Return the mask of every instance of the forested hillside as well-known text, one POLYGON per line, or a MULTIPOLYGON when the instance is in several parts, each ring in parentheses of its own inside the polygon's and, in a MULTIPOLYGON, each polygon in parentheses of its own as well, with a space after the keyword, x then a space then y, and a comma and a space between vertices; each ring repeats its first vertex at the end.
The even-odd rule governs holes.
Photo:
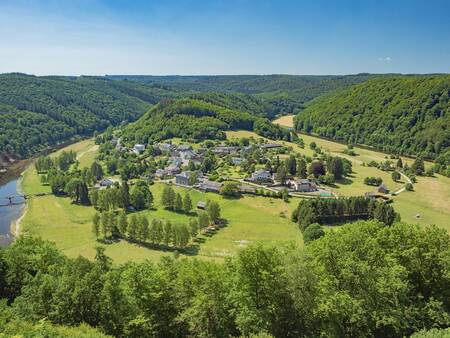
POLYGON ((448 153, 450 145, 450 75, 436 75, 434 76, 403 76, 372 79, 349 88, 326 95, 315 100, 304 110, 296 116, 295 123, 297 130, 312 133, 347 142, 365 144, 389 152, 415 156, 422 156, 433 159, 448 153))
MULTIPOLYGON (((225 139, 225 130, 238 129, 252 130, 261 135, 277 139, 281 138, 288 137, 288 133, 279 127, 272 124, 266 119, 247 112, 231 109, 227 107, 214 104, 198 99, 190 99, 169 100, 165 100, 151 109, 137 121, 126 127, 123 134, 125 142, 147 143, 177 137, 196 141, 207 139, 225 139)), ((212 100, 218 104, 221 100, 212 100)))
POLYGON ((71 78, 65 77, 38 77, 20 74, 2 74, 0 78, 0 153, 7 153, 24 157, 28 156, 45 147, 68 139, 76 135, 88 135, 97 130, 102 130, 111 125, 116 125, 124 121, 133 121, 145 112, 152 104, 158 102, 163 97, 171 96, 168 92, 162 89, 126 81, 120 82, 88 77, 71 78))
POLYGON ((130 76, 125 75, 107 76, 109 79, 122 80, 126 79, 174 90, 174 91, 187 93, 198 92, 239 93, 249 95, 259 99, 261 105, 264 106, 265 116, 271 118, 278 114, 289 114, 303 108, 304 103, 318 96, 328 92, 362 82, 370 78, 376 77, 381 75, 365 74, 360 74, 356 75, 332 76, 290 75, 243 75, 221 76, 130 76))

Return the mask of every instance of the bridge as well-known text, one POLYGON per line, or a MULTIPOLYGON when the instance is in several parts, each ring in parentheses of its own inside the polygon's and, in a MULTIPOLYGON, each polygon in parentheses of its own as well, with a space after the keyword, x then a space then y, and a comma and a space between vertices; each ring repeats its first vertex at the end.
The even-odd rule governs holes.
POLYGON ((37 197, 42 196, 49 195, 52 193, 38 193, 34 194, 29 194, 17 195, 5 196, 3 200, 7 200, 7 202, 3 203, 0 202, 0 207, 5 207, 9 206, 16 205, 24 204, 26 200, 32 197, 37 197))

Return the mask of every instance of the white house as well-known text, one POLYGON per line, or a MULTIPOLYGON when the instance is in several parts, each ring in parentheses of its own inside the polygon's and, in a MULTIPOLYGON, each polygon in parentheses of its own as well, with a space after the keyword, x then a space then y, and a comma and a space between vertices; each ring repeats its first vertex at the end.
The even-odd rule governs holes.
POLYGON ((138 154, 142 153, 145 149, 145 145, 141 144, 135 144, 132 150, 133 150, 134 153, 138 154))
POLYGON ((261 169, 260 169, 252 173, 251 179, 254 181, 270 181, 272 177, 271 173, 269 171, 261 169))

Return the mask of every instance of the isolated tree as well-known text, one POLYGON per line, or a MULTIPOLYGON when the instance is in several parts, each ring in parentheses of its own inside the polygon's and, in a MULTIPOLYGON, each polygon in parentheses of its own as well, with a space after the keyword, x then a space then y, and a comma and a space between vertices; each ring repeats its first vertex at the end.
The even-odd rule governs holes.
POLYGON ((393 171, 391 175, 392 179, 392 180, 396 182, 400 180, 401 176, 399 172, 395 171, 393 171))
POLYGON ((401 158, 400 158, 397 160, 396 167, 400 169, 403 168, 403 163, 401 158))
POLYGON ((191 212, 192 208, 193 207, 191 198, 189 194, 187 193, 186 193, 183 199, 183 209, 186 214, 189 214, 191 212))

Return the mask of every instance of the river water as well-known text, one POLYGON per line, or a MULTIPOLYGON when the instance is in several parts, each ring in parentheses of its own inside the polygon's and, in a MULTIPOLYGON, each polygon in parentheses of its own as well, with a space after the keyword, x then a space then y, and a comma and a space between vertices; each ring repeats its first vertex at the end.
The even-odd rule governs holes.
POLYGON ((11 232, 11 224, 19 218, 22 214, 25 205, 23 197, 19 197, 20 194, 21 196, 19 180, 20 179, 16 178, 0 185, 0 246, 4 246, 9 244, 13 239, 11 232), (14 205, 9 205, 9 196, 16 196, 12 200, 14 205))

